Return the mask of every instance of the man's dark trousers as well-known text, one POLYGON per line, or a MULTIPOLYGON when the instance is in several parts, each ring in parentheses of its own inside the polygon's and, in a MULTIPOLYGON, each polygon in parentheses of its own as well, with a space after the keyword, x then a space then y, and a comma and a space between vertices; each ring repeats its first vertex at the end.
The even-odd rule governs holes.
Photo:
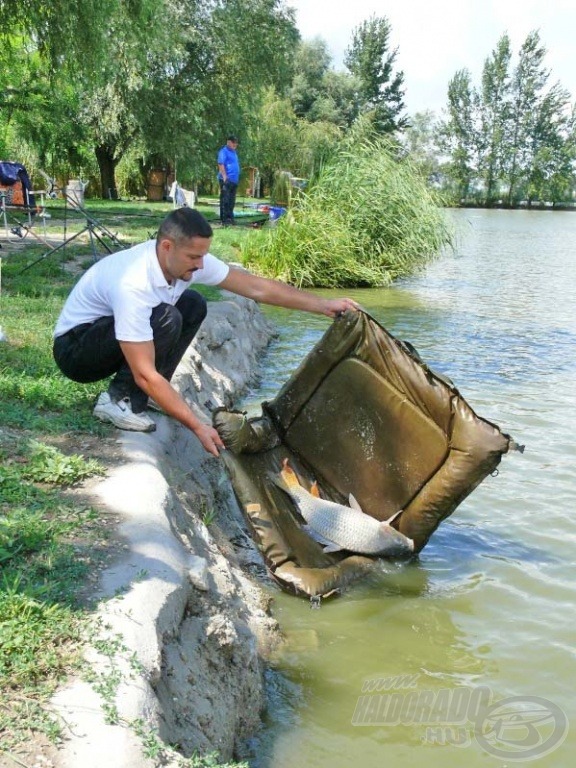
MULTIPOLYGON (((139 413, 146 409, 148 395, 136 385, 132 372, 125 359, 114 331, 114 317, 102 317, 94 322, 79 325, 54 340, 53 352, 55 361, 62 372, 70 379, 83 383, 101 380, 114 375, 108 389, 111 398, 114 402, 130 396, 132 412, 139 413)), ((186 290, 174 306, 162 303, 153 309, 150 320, 155 350, 155 363, 157 371, 169 381, 189 345, 206 317, 207 309, 205 299, 196 291, 186 290)))
POLYGON ((238 184, 228 180, 225 182, 220 182, 220 217, 222 225, 234 224, 234 209, 238 184))

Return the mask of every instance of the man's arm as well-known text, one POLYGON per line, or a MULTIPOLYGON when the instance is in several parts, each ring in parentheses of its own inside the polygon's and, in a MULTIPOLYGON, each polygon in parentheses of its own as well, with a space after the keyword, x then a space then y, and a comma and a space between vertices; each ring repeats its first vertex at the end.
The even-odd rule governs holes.
POLYGON ((228 275, 219 285, 219 287, 262 303, 321 314, 331 317, 335 317, 349 309, 357 310, 361 307, 353 299, 347 298, 328 299, 309 292, 303 291, 280 281, 260 277, 239 269, 230 268, 228 275))
POLYGON ((225 164, 225 148, 223 147, 218 153, 217 160, 217 165, 224 184, 227 180, 227 174, 225 164))
POLYGON ((200 421, 185 402, 167 380, 155 368, 155 353, 153 341, 146 342, 120 342, 120 346, 133 374, 136 384, 167 413, 195 433, 204 448, 214 456, 219 456, 219 449, 225 447, 217 431, 210 425, 200 421))

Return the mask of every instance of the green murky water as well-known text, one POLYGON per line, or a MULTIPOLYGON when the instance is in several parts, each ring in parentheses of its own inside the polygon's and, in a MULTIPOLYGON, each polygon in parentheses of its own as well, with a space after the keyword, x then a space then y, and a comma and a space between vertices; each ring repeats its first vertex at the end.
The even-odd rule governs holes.
MULTIPOLYGON (((375 768, 380 766, 436 768, 529 765, 563 768, 574 765, 576 749, 575 567, 576 535, 576 214, 544 212, 452 211, 460 233, 457 250, 430 265, 423 274, 381 291, 356 291, 351 294, 395 335, 412 342, 431 367, 450 376, 475 410, 526 445, 526 453, 504 457, 498 476, 486 479, 436 533, 415 564, 383 565, 379 574, 313 611, 306 601, 277 593, 274 612, 290 642, 269 675, 267 725, 251 745, 253 768, 375 768), (491 706, 476 723, 474 701, 484 694, 491 706)), ((270 398, 328 325, 325 319, 273 311, 283 333, 268 356, 262 388, 250 396, 255 403, 270 398)))

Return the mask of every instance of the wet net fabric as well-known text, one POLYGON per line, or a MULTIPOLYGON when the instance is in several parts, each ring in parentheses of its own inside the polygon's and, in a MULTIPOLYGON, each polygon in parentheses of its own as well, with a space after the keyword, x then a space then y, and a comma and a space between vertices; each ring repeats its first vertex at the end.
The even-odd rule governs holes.
POLYGON ((433 372, 410 346, 397 339, 364 312, 350 312, 336 319, 274 399, 262 405, 262 417, 247 419, 243 413, 221 409, 214 414, 214 423, 229 450, 222 454, 237 497, 272 576, 286 590, 311 597, 332 594, 371 570, 374 559, 349 552, 328 553, 302 529, 303 522, 289 497, 273 483, 287 457, 306 489, 317 480, 321 496, 346 505, 351 492, 366 514, 383 521, 402 509, 393 526, 414 540, 416 553, 422 549, 438 526, 485 477, 494 471, 512 440, 495 425, 476 414, 451 382, 433 372))

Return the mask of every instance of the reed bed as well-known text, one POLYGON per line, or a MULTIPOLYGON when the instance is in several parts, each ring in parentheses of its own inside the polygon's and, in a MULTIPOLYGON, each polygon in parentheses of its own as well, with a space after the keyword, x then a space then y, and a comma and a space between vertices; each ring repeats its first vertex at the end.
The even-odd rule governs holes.
POLYGON ((250 270, 303 287, 376 287, 388 285, 393 279, 414 272, 438 254, 442 247, 452 242, 452 234, 437 197, 407 159, 399 159, 388 141, 380 138, 359 140, 345 143, 321 170, 306 194, 299 196, 290 209, 263 238, 263 232, 247 238, 242 247, 243 264, 250 270))

